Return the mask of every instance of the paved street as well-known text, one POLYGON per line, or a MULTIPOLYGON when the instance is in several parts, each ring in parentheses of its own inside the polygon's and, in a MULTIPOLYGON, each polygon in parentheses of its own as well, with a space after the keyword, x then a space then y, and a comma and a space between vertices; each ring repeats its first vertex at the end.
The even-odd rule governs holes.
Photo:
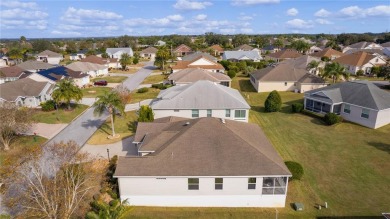
POLYGON ((131 77, 125 80, 123 83, 130 91, 132 91, 138 88, 138 87, 146 77, 150 75, 151 73, 155 68, 152 61, 148 62, 147 61, 146 65, 131 77))

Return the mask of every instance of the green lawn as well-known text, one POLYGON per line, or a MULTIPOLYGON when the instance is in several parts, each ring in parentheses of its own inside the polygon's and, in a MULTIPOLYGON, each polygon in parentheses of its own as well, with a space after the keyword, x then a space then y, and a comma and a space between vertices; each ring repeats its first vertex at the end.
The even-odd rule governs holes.
POLYGON ((32 117, 32 120, 36 123, 45 123, 52 124, 65 123, 69 123, 77 116, 83 112, 89 107, 81 104, 77 104, 71 111, 62 108, 57 111, 44 112, 44 111, 38 109, 34 111, 34 113, 32 117))
POLYGON ((110 73, 112 73, 116 74, 114 73, 128 74, 132 74, 138 71, 138 69, 131 68, 125 71, 120 69, 112 69, 108 72, 110 73))
POLYGON ((160 91, 159 89, 151 88, 147 88, 149 89, 148 92, 142 93, 137 93, 137 90, 133 91, 131 96, 131 100, 130 103, 136 103, 146 99, 152 99, 156 98, 160 91))
MULTIPOLYGON (((305 174, 301 181, 294 181, 289 183, 286 207, 279 210, 279 218, 314 218, 322 216, 380 216, 380 212, 388 212, 390 200, 390 125, 374 130, 346 122, 333 126, 325 126, 321 120, 301 114, 292 114, 290 109, 292 103, 302 101, 303 95, 290 92, 280 92, 284 104, 282 112, 273 113, 263 113, 264 103, 268 93, 255 93, 247 77, 238 77, 233 80, 232 87, 240 89, 252 108, 250 115, 250 122, 258 124, 264 131, 278 152, 285 161, 293 160, 300 163, 304 168, 305 174), (303 212, 295 212, 289 205, 294 202, 302 202, 305 208, 303 212), (328 201, 328 209, 317 210, 315 206, 328 201)), ((134 218, 275 218, 275 209, 259 208, 168 208, 143 207, 137 207, 128 215, 134 218)))
POLYGON ((98 77, 91 80, 93 82, 103 80, 107 81, 109 83, 120 83, 127 79, 127 77, 123 76, 108 76, 106 77, 98 77))
POLYGON ((114 124, 116 134, 120 134, 120 138, 114 139, 108 139, 107 136, 112 135, 111 122, 110 118, 108 118, 106 122, 94 133, 88 141, 87 143, 90 144, 98 145, 103 144, 108 144, 116 142, 133 135, 132 122, 136 121, 138 117, 135 112, 136 111, 129 111, 131 112, 126 112, 126 116, 124 117, 116 117, 114 124))
POLYGON ((146 78, 145 79, 142 83, 143 84, 151 84, 160 83, 164 81, 167 77, 168 76, 161 74, 157 74, 159 75, 151 75, 146 78))
POLYGON ((103 87, 95 86, 97 87, 84 88, 82 89, 83 95, 83 97, 91 98, 92 97, 96 97, 105 93, 103 92, 109 92, 113 89, 108 87, 103 87))
POLYGON ((376 81, 383 81, 384 79, 383 77, 379 77, 378 79, 378 77, 374 77, 360 76, 361 77, 351 76, 356 78, 356 80, 361 80, 376 81))

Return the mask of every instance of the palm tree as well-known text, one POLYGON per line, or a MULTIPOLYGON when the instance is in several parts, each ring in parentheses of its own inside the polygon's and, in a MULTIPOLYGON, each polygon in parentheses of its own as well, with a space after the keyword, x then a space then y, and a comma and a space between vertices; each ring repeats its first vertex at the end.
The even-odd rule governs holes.
POLYGON ((53 91, 52 96, 53 100, 57 103, 63 102, 67 104, 68 108, 69 110, 70 108, 70 101, 73 99, 77 101, 77 102, 81 100, 83 96, 83 94, 80 88, 75 85, 74 85, 73 81, 65 79, 66 80, 61 80, 56 86, 55 90, 53 91))
POLYGON ((120 60, 120 64, 121 64, 123 70, 125 70, 127 65, 130 65, 132 62, 132 60, 129 54, 125 53, 124 52, 121 56, 120 60))
POLYGON ((155 60, 157 65, 161 65, 162 66, 162 70, 166 69, 165 68, 164 63, 165 65, 165 63, 170 57, 170 53, 168 49, 166 48, 168 47, 163 47, 159 48, 156 54, 155 60))
POLYGON ((309 64, 308 62, 306 69, 310 71, 311 69, 315 69, 315 73, 317 73, 317 70, 319 70, 319 66, 320 62, 318 61, 312 60, 309 64))
POLYGON ((92 105, 95 107, 94 112, 96 114, 101 115, 106 111, 110 112, 111 120, 112 132, 112 136, 115 137, 115 133, 114 122, 115 116, 118 111, 122 114, 124 114, 125 105, 122 101, 120 96, 115 92, 106 92, 102 95, 97 96, 97 101, 92 105))
POLYGON ((324 71, 323 77, 330 77, 333 79, 333 83, 334 83, 340 79, 342 75, 345 79, 348 79, 349 77, 349 73, 347 73, 345 68, 338 63, 336 62, 332 62, 334 63, 330 63, 326 64, 324 71))

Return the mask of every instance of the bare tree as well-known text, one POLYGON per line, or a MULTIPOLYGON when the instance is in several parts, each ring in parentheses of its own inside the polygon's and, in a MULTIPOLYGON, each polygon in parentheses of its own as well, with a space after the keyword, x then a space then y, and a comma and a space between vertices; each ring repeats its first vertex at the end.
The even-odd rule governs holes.
POLYGON ((31 111, 26 108, 20 108, 13 103, 5 102, 0 105, 0 140, 5 150, 10 150, 10 145, 15 138, 16 138, 17 134, 24 133, 31 127, 31 111))
POLYGON ((127 87, 122 84, 119 85, 115 88, 112 90, 119 95, 122 102, 124 104, 130 103, 131 97, 131 92, 127 87))
POLYGON ((5 192, 4 201, 8 208, 11 216, 27 218, 49 218, 53 219, 60 218, 69 218, 74 217, 83 206, 87 205, 92 196, 98 189, 103 176, 103 170, 94 168, 94 160, 85 153, 77 153, 79 148, 75 142, 71 141, 66 143, 57 143, 44 146, 38 155, 28 157, 23 164, 19 166, 15 173, 9 178, 5 180, 5 192))

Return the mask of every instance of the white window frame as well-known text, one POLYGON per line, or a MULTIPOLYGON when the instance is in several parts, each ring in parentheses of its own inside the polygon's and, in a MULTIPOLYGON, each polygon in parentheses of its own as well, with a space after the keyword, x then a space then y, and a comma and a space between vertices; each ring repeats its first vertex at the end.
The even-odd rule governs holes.
POLYGON ((199 118, 199 109, 192 109, 192 118, 199 118), (193 116, 196 115, 197 114, 197 116, 193 116))
POLYGON ((251 177, 249 178, 248 179, 248 190, 255 190, 256 188, 257 179, 255 177, 251 177), (254 182, 250 182, 253 180, 254 178, 254 182))
POLYGON ((235 110, 235 113, 234 118, 241 119, 245 119, 246 117, 246 110, 235 110), (236 113, 239 113, 239 115, 238 117, 236 113), (242 117, 242 111, 244 115, 242 117))
POLYGON ((361 117, 367 119, 369 119, 370 110, 369 109, 365 109, 363 108, 361 112, 361 117), (364 112, 365 110, 366 112, 367 113, 364 112), (364 116, 367 115, 367 117, 364 116))
POLYGON ((215 190, 223 190, 223 178, 215 178, 215 190), (217 180, 221 180, 221 182, 217 182, 217 180))
POLYGON ((207 117, 212 117, 212 109, 208 109, 206 110, 207 112, 207 117))
POLYGON ((350 106, 352 106, 348 104, 344 104, 344 107, 343 112, 347 114, 350 114, 351 113, 350 106))
POLYGON ((229 109, 225 109, 225 117, 230 118, 231 116, 231 110, 229 109))
POLYGON ((188 190, 199 190, 199 178, 188 178, 187 183, 188 181, 188 190), (189 181, 194 180, 198 182, 191 182, 189 181))

